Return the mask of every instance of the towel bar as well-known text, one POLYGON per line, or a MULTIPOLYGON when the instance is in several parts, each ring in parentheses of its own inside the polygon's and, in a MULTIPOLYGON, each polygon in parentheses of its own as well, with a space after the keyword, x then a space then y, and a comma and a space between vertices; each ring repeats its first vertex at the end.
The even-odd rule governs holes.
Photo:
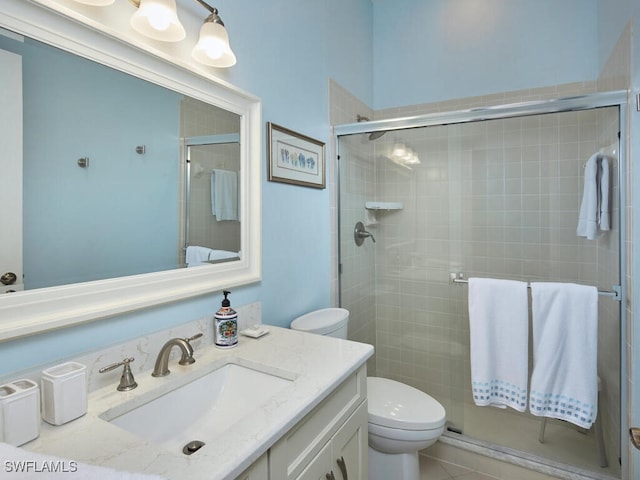
MULTIPOLYGON (((616 301, 621 301, 621 289, 620 285, 613 285, 611 291, 602 291, 598 290, 598 294, 602 296, 607 296, 611 298, 616 301)), ((469 280, 464 278, 463 274, 459 273, 455 273, 451 272, 450 275, 450 284, 468 284, 469 280)), ((528 283, 528 288, 530 288, 530 283, 528 283)))

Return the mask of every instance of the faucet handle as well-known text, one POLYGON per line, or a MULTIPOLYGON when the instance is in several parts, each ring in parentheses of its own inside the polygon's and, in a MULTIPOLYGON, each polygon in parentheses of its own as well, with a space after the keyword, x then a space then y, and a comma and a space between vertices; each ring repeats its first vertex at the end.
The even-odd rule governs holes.
POLYGON ((99 373, 103 373, 108 372, 117 368, 121 366, 124 366, 123 372, 121 376, 120 382, 117 388, 118 391, 128 391, 133 389, 137 387, 137 383, 134 378, 129 364, 134 361, 134 357, 130 357, 122 360, 121 362, 112 364, 99 369, 99 373))
POLYGON ((197 334, 187 338, 185 338, 185 341, 189 343, 192 341, 197 339, 203 336, 203 333, 199 333, 197 334))
POLYGON ((195 359, 193 357, 193 348, 190 343, 190 342, 203 336, 202 332, 197 334, 192 336, 184 339, 188 346, 189 347, 187 351, 183 351, 181 358, 179 362, 178 361, 179 365, 189 365, 195 363, 195 359))

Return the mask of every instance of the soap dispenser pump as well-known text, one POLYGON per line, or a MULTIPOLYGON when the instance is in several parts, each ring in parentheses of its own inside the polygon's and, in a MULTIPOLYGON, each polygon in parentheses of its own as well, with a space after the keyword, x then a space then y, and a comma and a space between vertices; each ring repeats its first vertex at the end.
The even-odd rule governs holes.
POLYGON ((224 299, 222 302, 221 307, 214 316, 214 342, 217 347, 222 348, 232 348, 238 345, 238 328, 237 323, 238 313, 232 308, 231 308, 229 299, 227 298, 230 292, 225 290, 223 291, 224 299))

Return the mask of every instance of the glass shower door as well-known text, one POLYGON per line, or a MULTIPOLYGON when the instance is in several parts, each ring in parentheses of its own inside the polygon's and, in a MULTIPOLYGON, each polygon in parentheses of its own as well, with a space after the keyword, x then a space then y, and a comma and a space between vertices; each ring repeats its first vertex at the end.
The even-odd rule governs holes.
POLYGON ((567 282, 597 286, 602 291, 620 283, 617 166, 615 155, 619 119, 617 106, 576 112, 566 112, 416 128, 389 132, 372 142, 367 134, 339 136, 340 170, 340 245, 342 306, 351 311, 350 338, 374 344, 377 352, 370 364, 370 374, 396 379, 425 391, 442 403, 447 411, 449 435, 495 448, 515 449, 540 458, 619 477, 620 433, 620 303, 606 297, 599 300, 599 336, 600 414, 610 467, 600 468, 594 428, 586 432, 560 421, 548 421, 543 443, 539 441, 540 419, 527 413, 475 406, 471 393, 467 285, 450 283, 450 275, 536 281, 567 282), (613 230, 596 242, 575 236, 586 159, 601 148, 611 157, 613 230), (360 248, 353 242, 353 227, 360 220, 377 241, 366 240, 360 248), (393 156, 402 148, 412 151, 419 162, 404 164, 393 156), (400 204, 401 208, 375 210, 375 206, 400 204))

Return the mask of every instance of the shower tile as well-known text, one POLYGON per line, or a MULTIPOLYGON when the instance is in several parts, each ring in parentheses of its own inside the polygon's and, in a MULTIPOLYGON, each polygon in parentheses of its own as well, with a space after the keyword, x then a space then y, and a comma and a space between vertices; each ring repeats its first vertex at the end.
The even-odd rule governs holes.
MULTIPOLYGON (((518 227, 505 227, 505 242, 512 243, 510 242, 517 243, 522 242, 524 236, 522 228, 518 227)), ((506 219, 507 225, 514 225, 514 222, 509 222, 509 218, 507 215, 506 219)), ((519 246, 520 250, 522 247, 520 244, 519 246)), ((507 212, 508 216, 511 212, 507 212)))
MULTIPOLYGON (((572 124, 570 125, 560 125, 558 130, 559 134, 559 139, 560 143, 571 143, 580 141, 580 124, 572 124)), ((595 131, 595 126, 593 126, 593 130, 595 131)))
POLYGON ((562 143, 562 138, 560 143, 558 145, 558 158, 561 160, 570 160, 568 159, 580 160, 580 143, 576 141, 572 142, 562 143))

